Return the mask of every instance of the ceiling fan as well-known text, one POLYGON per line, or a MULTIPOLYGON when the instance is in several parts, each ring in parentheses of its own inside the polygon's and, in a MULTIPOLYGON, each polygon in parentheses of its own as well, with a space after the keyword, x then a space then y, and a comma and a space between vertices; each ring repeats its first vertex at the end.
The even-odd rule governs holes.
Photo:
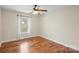
POLYGON ((35 5, 33 9, 35 11, 46 12, 48 11, 44 9, 40 9, 40 6, 36 5, 35 5))
POLYGON ((38 5, 34 5, 33 9, 31 13, 34 14, 41 14, 47 12, 47 10, 42 8, 38 5))

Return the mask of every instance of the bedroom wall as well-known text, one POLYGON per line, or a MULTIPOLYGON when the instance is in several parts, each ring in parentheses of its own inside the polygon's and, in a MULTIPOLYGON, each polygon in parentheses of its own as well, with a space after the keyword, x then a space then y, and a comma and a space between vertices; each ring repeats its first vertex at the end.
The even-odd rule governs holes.
MULTIPOLYGON (((5 10, 3 8, 2 13, 2 42, 14 40, 17 40, 18 39, 18 35, 17 30, 18 32, 17 21, 17 16, 15 15, 19 14, 28 15, 26 13, 14 12, 15 11, 5 10)), ((38 23, 37 16, 35 15, 33 15, 31 21, 32 19, 31 24, 32 22, 31 26, 32 25, 31 32, 32 33, 24 36, 23 34, 23 37, 27 37, 36 36, 39 34, 38 29, 38 23)))
POLYGON ((17 28, 16 30, 17 26, 16 28, 17 21, 16 14, 17 13, 5 10, 2 10, 2 41, 6 41, 10 39, 10 40, 13 39, 11 40, 16 39, 17 39, 17 28))
POLYGON ((1 19, 2 21, 1 16, 1 7, 0 10, 0 42, 1 40, 1 36, 2 38, 1 32, 1 28, 2 30, 1 26, 2 28, 1 23, 1 19))
POLYGON ((79 6, 69 6, 67 7, 66 7, 52 11, 52 9, 49 13, 48 11, 47 14, 41 16, 41 24, 40 22, 41 26, 41 32, 42 34, 40 35, 51 40, 59 43, 69 47, 73 48, 77 50, 79 50, 79 6))

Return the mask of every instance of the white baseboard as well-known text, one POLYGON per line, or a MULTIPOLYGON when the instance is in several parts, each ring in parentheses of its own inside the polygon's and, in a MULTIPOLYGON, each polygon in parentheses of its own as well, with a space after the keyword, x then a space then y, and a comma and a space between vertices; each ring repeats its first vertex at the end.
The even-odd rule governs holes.
POLYGON ((9 40, 1 41, 1 43, 13 41, 18 40, 20 39, 13 39, 9 40))
POLYGON ((18 39, 10 39, 12 40, 8 39, 10 40, 1 41, 0 45, 1 44, 5 42, 7 42, 19 40, 24 38, 35 37, 39 35, 35 35, 33 36, 29 36, 18 39))
POLYGON ((51 38, 46 37, 46 36, 41 35, 39 36, 50 40, 58 43, 67 47, 69 47, 75 50, 78 50, 79 52, 79 47, 75 47, 74 45, 70 45, 66 43, 64 43, 54 40, 51 38))
POLYGON ((21 37, 19 38, 21 39, 28 38, 31 37, 35 37, 40 35, 31 35, 33 36, 21 37))

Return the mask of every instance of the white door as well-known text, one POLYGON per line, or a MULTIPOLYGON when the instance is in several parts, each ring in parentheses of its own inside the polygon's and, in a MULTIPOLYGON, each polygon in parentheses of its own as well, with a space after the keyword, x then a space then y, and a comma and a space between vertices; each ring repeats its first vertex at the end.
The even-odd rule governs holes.
POLYGON ((18 38, 21 39, 28 37, 26 36, 29 35, 31 32, 31 17, 25 16, 18 16, 18 38))

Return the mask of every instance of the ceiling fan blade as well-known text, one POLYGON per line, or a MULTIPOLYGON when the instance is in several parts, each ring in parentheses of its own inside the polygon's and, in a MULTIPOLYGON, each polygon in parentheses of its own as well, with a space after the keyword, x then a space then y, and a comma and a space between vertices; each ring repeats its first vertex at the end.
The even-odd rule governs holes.
POLYGON ((39 5, 35 5, 33 9, 35 11, 47 12, 47 10, 43 9, 39 9, 40 6, 39 5))
POLYGON ((35 9, 35 11, 38 11, 47 12, 47 10, 39 9, 35 9))

